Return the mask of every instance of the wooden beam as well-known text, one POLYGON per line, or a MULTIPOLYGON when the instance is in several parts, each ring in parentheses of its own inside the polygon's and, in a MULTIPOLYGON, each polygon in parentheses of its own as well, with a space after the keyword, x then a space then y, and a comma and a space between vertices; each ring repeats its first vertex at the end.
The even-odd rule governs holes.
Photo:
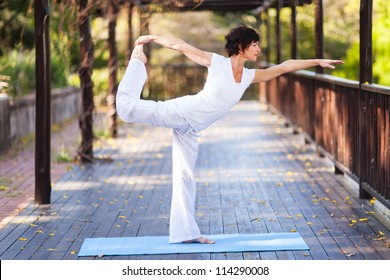
POLYGON ((50 167, 51 161, 51 143, 50 139, 51 135, 51 100, 50 77, 50 47, 49 28, 50 10, 48 0, 36 0, 34 4, 35 36, 36 58, 36 119, 35 142, 35 202, 38 204, 50 204, 51 200, 51 171, 50 167))

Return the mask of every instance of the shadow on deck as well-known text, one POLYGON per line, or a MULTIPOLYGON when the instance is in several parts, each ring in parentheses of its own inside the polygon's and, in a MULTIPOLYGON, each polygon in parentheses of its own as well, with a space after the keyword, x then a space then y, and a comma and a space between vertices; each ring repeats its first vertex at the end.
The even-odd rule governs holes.
MULTIPOLYGON (((292 133, 292 129, 285 126, 284 120, 266 110, 266 106, 252 101, 240 102, 226 117, 202 132, 197 168, 198 191, 196 216, 203 234, 285 232, 298 231, 311 249, 307 251, 288 251, 137 256, 103 257, 98 259, 267 259, 313 259, 317 260, 374 259, 390 259, 389 230, 376 218, 382 216, 370 201, 360 200, 353 182, 341 175, 335 175, 333 166, 324 158, 317 157, 314 146, 305 144, 303 135, 292 133)), ((75 166, 53 186, 52 205, 47 208, 29 205, 0 231, 0 259, 92 259, 76 257, 85 238, 157 235, 168 235, 171 186, 171 133, 169 129, 133 124, 121 125, 119 139, 107 141, 99 155, 112 157, 113 162, 91 165, 75 166)))

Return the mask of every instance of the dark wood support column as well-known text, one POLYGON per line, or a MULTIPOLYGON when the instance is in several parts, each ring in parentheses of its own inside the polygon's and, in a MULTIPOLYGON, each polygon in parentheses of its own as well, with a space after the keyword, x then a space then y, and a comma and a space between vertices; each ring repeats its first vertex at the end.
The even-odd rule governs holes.
POLYGON ((130 60, 132 49, 133 51, 134 40, 132 24, 134 5, 130 0, 127 4, 128 22, 128 46, 126 52, 126 65, 127 65, 129 60, 130 60))
MULTIPOLYGON (((315 45, 316 57, 319 58, 324 58, 324 45, 323 24, 323 1, 321 0, 315 0, 315 45)), ((324 73, 324 69, 323 68, 318 66, 317 68, 316 66, 316 72, 319 73, 324 73)))
POLYGON ((280 0, 278 0, 277 4, 276 13, 276 53, 276 63, 278 64, 282 62, 282 56, 281 31, 280 14, 282 7, 282 1, 280 0))
POLYGON ((38 204, 51 204, 51 150, 51 99, 50 76, 50 47, 49 28, 50 10, 48 0, 36 0, 34 4, 35 34, 36 60, 36 119, 35 142, 35 202, 38 204))
POLYGON ((292 59, 296 59, 297 57, 297 34, 296 15, 296 5, 295 1, 292 1, 291 6, 291 22, 290 26, 291 40, 291 57, 292 59))
POLYGON ((360 77, 359 79, 360 83, 372 83, 373 79, 373 75, 372 64, 373 60, 372 55, 372 10, 373 0, 361 0, 360 13, 360 77))
POLYGON ((372 14, 373 0, 361 0, 360 5, 360 72, 359 76, 360 88, 360 111, 359 118, 360 140, 360 148, 359 146, 360 156, 359 161, 360 165, 359 170, 360 170, 359 193, 360 198, 366 198, 368 199, 372 197, 364 188, 365 183, 367 180, 367 171, 364 167, 364 163, 371 160, 365 153, 364 150, 367 144, 367 118, 366 114, 368 105, 367 95, 361 89, 361 85, 367 83, 372 83, 373 79, 372 64, 372 14))
POLYGON ((265 12, 266 18, 265 22, 266 26, 266 31, 267 45, 266 60, 269 64, 271 61, 271 37, 270 20, 268 8, 265 12))

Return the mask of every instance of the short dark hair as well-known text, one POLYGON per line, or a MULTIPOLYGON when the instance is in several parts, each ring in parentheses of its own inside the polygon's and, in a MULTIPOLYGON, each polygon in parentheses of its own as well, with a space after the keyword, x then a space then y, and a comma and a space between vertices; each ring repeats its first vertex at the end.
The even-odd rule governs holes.
POLYGON ((255 43, 253 42, 258 42, 260 38, 256 31, 254 29, 250 28, 243 24, 241 24, 230 30, 230 31, 225 37, 226 44, 225 45, 225 49, 227 52, 229 57, 233 55, 238 55, 240 50, 244 50, 250 46, 250 44, 255 43))

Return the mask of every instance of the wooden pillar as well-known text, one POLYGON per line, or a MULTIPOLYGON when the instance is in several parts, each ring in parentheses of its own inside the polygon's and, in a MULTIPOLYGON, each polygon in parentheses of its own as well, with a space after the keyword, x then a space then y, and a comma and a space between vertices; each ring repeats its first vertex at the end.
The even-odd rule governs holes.
POLYGON ((373 0, 361 0, 360 9, 360 72, 360 76, 359 80, 362 84, 367 82, 372 83, 373 78, 372 61, 373 63, 372 56, 372 12, 373 0))
POLYGON ((281 31, 280 14, 282 6, 282 1, 280 0, 278 0, 277 4, 276 13, 276 54, 276 63, 278 64, 282 62, 282 55, 281 36, 281 31))
MULTIPOLYGON (((145 35, 149 34, 149 28, 150 12, 146 9, 141 9, 140 7, 140 35, 145 35)), ((150 44, 145 44, 144 47, 144 52, 149 62, 150 56, 150 44)))
POLYGON ((116 43, 116 26, 119 10, 119 4, 118 0, 109 0, 108 5, 109 29, 109 36, 108 40, 109 56, 108 64, 109 72, 109 81, 108 94, 106 99, 108 108, 107 116, 108 122, 108 127, 111 137, 116 138, 117 136, 117 123, 116 100, 116 94, 118 85, 117 80, 118 57, 116 43))
POLYGON ((50 204, 51 200, 51 171, 50 167, 51 161, 51 143, 50 139, 51 135, 51 100, 50 77, 50 47, 49 28, 50 10, 48 0, 36 0, 34 4, 35 36, 36 58, 36 109, 35 152, 35 202, 39 204, 50 204))
POLYGON ((296 59, 297 57, 297 34, 296 15, 296 5, 295 1, 292 1, 291 6, 291 22, 290 26, 291 42, 291 57, 292 59, 296 59))
POLYGON ((91 35, 90 17, 90 13, 93 3, 88 0, 78 0, 79 8, 79 13, 78 20, 80 36, 80 61, 79 75, 81 83, 82 93, 82 104, 81 113, 79 119, 79 124, 82 136, 81 143, 78 150, 78 155, 82 162, 87 163, 94 162, 93 149, 93 142, 94 138, 93 131, 93 115, 94 107, 93 92, 92 75, 94 58, 93 57, 94 48, 91 35))
POLYGON ((132 50, 133 50, 134 41, 133 34, 132 22, 133 16, 133 12, 134 4, 131 2, 133 1, 128 1, 127 4, 128 22, 128 46, 126 52, 126 67, 130 59, 132 50))
MULTIPOLYGON (((321 0, 315 0, 315 45, 316 57, 319 58, 324 58, 324 45, 323 24, 323 1, 321 0)), ((316 72, 319 73, 324 73, 324 69, 322 67, 318 66, 317 68, 316 66, 316 72)))
POLYGON ((265 10, 266 18, 266 22, 265 20, 266 27, 267 45, 266 60, 269 64, 271 61, 271 37, 270 20, 269 13, 268 9, 265 10))
POLYGON ((371 195, 362 187, 367 180, 367 171, 364 167, 364 163, 370 160, 364 151, 367 144, 367 118, 366 114, 367 110, 367 106, 369 106, 366 94, 361 89, 361 85, 367 83, 372 83, 373 78, 372 65, 372 14, 373 0, 361 0, 360 5, 360 34, 359 32, 360 40, 360 72, 359 76, 360 88, 360 106, 359 123, 360 135, 359 158, 360 169, 359 194, 360 198, 371 198, 371 195))

